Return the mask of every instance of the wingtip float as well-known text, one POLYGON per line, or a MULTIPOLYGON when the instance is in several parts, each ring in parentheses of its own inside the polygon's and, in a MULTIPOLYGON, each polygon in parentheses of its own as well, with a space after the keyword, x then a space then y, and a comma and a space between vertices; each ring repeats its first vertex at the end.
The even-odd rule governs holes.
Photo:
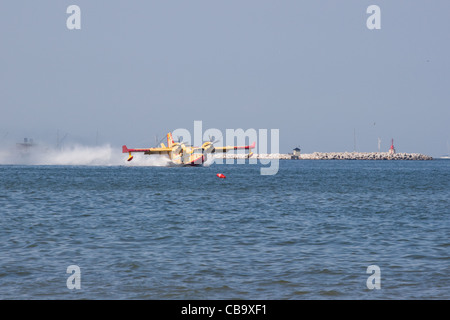
POLYGON ((123 145, 122 148, 122 153, 129 153, 129 157, 128 157, 127 161, 130 161, 134 158, 131 153, 131 150, 128 149, 126 145, 123 145))

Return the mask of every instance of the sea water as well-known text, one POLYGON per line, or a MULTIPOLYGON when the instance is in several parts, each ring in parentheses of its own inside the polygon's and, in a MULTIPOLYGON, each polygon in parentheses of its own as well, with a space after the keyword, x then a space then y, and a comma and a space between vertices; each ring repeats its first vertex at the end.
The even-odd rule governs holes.
POLYGON ((101 166, 37 165, 0 165, 0 299, 450 299, 450 160, 416 161, 377 161, 281 160, 278 174, 270 176, 260 175, 260 164, 214 164, 208 167, 101 166), (215 175, 220 172, 227 178, 221 180, 215 175), (75 278, 71 265, 79 268, 75 278))

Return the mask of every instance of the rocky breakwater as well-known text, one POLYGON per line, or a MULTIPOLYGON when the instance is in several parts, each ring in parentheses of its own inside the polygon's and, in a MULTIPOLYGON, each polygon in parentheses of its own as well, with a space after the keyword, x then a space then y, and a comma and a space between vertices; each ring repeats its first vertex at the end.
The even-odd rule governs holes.
POLYGON ((300 156, 300 159, 327 160, 432 160, 433 158, 429 156, 421 154, 415 153, 400 153, 378 152, 333 152, 325 153, 319 152, 315 152, 311 154, 304 154, 300 156))
MULTIPOLYGON (((298 160, 370 160, 433 160, 431 156, 415 153, 401 153, 379 152, 315 152, 310 154, 301 154, 298 160)), ((252 155, 251 159, 271 159, 288 160, 292 159, 292 154, 285 154, 275 153, 273 154, 256 154, 252 155)), ((248 157, 248 155, 240 154, 224 154, 222 155, 215 155, 215 157, 221 157, 231 159, 244 159, 248 157)))

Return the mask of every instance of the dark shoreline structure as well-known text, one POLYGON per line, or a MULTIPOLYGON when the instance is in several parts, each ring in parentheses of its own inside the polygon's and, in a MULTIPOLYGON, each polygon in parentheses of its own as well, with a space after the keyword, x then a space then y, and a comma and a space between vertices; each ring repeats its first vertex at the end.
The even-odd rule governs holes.
MULTIPOLYGON (((293 154, 256 154, 252 155, 251 159, 268 159, 291 160, 433 160, 433 157, 417 153, 403 153, 381 152, 315 152, 310 154, 302 154, 298 156, 298 159, 293 158, 293 154)), ((247 158, 245 154, 225 154, 222 158, 241 159, 247 158)), ((217 154, 216 157, 220 157, 217 154)))

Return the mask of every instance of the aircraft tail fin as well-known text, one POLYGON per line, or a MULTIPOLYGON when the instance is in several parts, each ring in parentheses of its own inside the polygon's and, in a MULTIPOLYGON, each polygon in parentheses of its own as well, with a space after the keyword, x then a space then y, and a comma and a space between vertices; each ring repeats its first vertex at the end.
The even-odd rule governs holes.
POLYGON ((169 132, 167 135, 167 143, 169 148, 171 148, 173 146, 174 142, 172 135, 173 134, 169 132))

